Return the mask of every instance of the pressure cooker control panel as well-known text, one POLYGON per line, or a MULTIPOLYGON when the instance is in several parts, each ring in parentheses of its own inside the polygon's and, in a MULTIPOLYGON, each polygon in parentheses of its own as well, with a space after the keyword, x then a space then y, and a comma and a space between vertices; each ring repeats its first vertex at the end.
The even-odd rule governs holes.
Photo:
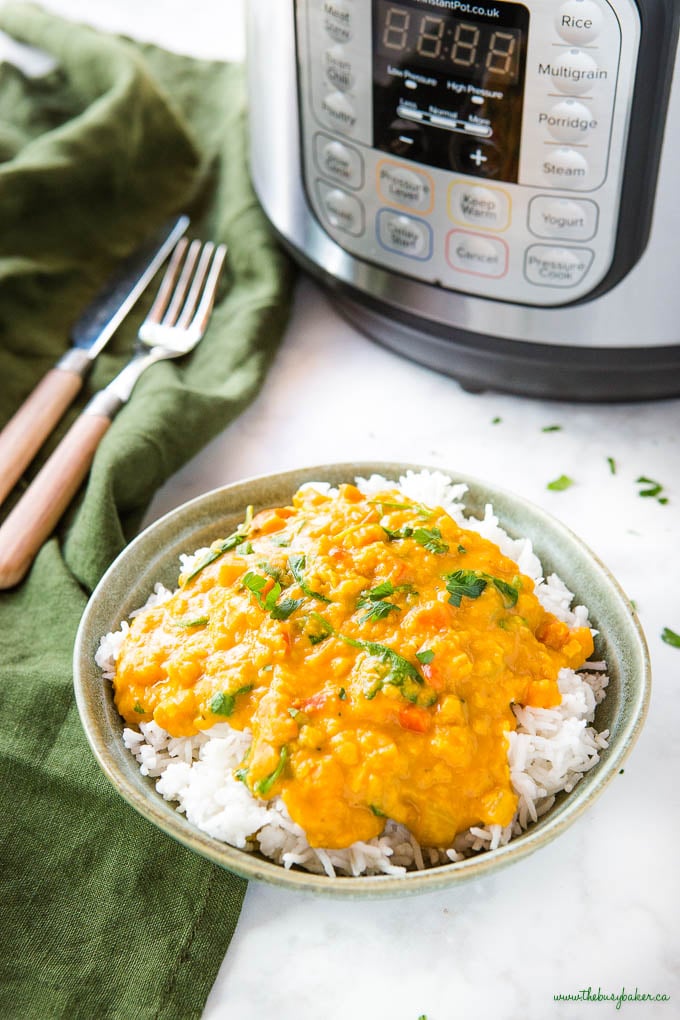
POLYGON ((640 19, 633 0, 326 0, 296 0, 303 167, 308 198, 324 230, 349 253, 399 273, 470 294, 535 305, 560 305, 589 293, 606 274, 614 255, 624 158, 640 34, 640 19))

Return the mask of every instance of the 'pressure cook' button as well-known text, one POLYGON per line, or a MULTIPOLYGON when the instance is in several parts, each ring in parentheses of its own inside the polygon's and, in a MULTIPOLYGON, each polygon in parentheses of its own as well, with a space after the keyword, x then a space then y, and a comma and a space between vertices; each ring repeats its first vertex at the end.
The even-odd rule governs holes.
POLYGON ((569 288, 579 283, 587 273, 593 260, 593 253, 591 249, 553 247, 542 245, 533 245, 527 249, 525 260, 525 276, 530 283, 541 286, 569 288))
POLYGON ((559 7, 555 23, 559 35, 569 43, 582 44, 589 42, 598 35, 602 24, 602 12, 600 6, 592 0, 568 0, 559 7))
POLYGON ((352 12, 345 4, 331 2, 327 0, 323 5, 324 26, 327 33, 334 41, 341 43, 347 43, 352 37, 352 12))
POLYGON ((542 167, 546 180, 551 182, 555 187, 570 188, 581 188, 587 186, 589 171, 589 164, 583 155, 575 149, 565 147, 556 148, 544 159, 542 167))
POLYGON ((599 81, 606 81, 608 74, 606 69, 599 68, 595 60, 582 49, 570 49, 565 52, 561 58, 551 65, 551 74, 553 82, 560 92, 571 94, 583 94, 590 90, 599 81))
POLYGON ((352 188, 360 188, 363 184, 363 162, 360 152, 353 147, 329 136, 318 132, 315 137, 315 155, 318 168, 322 174, 352 188))
POLYGON ((356 125, 357 119, 355 108, 348 98, 342 92, 336 91, 325 96, 321 102, 321 110, 327 122, 333 127, 339 130, 351 133, 356 125))
POLYGON ((451 219, 457 222, 495 231, 504 231, 510 223, 510 201, 508 195, 500 189, 458 181, 450 185, 448 196, 449 200, 448 212, 451 219))
POLYGON ((362 205, 356 197, 338 188, 332 187, 320 179, 317 183, 317 190, 326 220, 333 227, 355 236, 361 235, 364 230, 364 210, 362 205))
POLYGON ((389 161, 384 160, 379 163, 377 168, 378 186, 381 197, 386 201, 393 204, 425 213, 431 212, 434 202, 434 185, 429 175, 422 172, 417 172, 403 165, 389 161))
POLYGON ((536 196, 531 200, 529 208, 529 229, 539 237, 570 241, 588 241, 596 234, 598 218, 598 207, 593 201, 585 199, 575 200, 550 196, 536 196))
POLYGON ((378 240, 385 249, 408 257, 424 260, 430 258, 432 250, 432 230, 425 221, 386 209, 381 209, 378 214, 377 223, 378 240))
POLYGON ((508 247, 502 240, 458 230, 453 230, 446 237, 446 257, 452 268, 458 271, 480 276, 497 278, 506 275, 508 262, 508 247))

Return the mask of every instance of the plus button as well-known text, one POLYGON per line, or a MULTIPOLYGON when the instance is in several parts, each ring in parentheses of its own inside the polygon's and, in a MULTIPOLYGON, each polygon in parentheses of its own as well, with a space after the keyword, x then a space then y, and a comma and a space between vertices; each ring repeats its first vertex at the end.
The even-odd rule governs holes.
POLYGON ((478 168, 484 163, 487 162, 488 157, 484 156, 479 146, 474 152, 470 153, 469 158, 478 168))

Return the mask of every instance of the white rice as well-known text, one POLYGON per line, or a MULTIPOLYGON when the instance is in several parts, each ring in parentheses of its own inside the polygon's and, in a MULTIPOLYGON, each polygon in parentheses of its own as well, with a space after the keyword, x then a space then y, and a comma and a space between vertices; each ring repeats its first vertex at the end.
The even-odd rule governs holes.
MULTIPOLYGON (((604 697, 608 680, 605 663, 588 663, 589 672, 561 669, 558 679, 562 700, 559 706, 549 709, 513 706, 518 728, 509 733, 508 757, 512 785, 519 799, 516 815, 510 825, 473 827, 458 836, 451 848, 422 848, 404 826, 388 820, 381 836, 340 850, 311 848, 301 827, 292 821, 280 797, 266 801, 253 797, 243 783, 233 777, 252 739, 249 731, 239 731, 222 722, 191 738, 173 738, 154 722, 123 730, 123 741, 139 763, 141 774, 157 779, 156 789, 166 800, 175 802, 191 823, 214 838, 248 852, 257 851, 287 868, 295 866, 326 875, 396 874, 462 860, 480 851, 496 849, 520 833, 550 809, 560 791, 570 792, 583 775, 597 763, 600 751, 607 747, 608 731, 596 732, 592 724, 596 707, 604 697)), ((543 606, 571 627, 590 626, 585 606, 571 606, 573 595, 555 573, 545 579, 529 538, 511 539, 501 527, 489 504, 482 521, 466 517, 462 502, 467 486, 453 483, 444 473, 422 471, 401 476, 398 487, 406 496, 430 506, 442 506, 458 524, 492 541, 534 581, 536 595, 543 606)), ((123 622, 121 629, 102 638, 95 660, 106 678, 113 678, 117 654, 130 624, 123 622)), ((357 486, 368 495, 396 487, 394 482, 375 474, 367 479, 357 479, 357 486)), ((172 593, 158 583, 145 606, 131 616, 170 597, 172 593)), ((182 571, 207 550, 181 557, 182 571)), ((335 491, 325 482, 307 484, 332 495, 335 491)))

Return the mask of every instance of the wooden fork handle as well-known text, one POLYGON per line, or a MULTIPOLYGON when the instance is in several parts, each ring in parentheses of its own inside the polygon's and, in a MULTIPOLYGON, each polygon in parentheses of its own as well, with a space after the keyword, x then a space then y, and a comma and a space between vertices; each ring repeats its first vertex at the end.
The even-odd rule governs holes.
POLYGON ((16 505, 0 528, 0 590, 11 587, 23 579, 42 544, 49 537, 86 476, 98 445, 111 423, 111 416, 85 412, 79 417, 16 505))
POLYGON ((70 351, 53 369, 45 375, 0 433, 0 505, 6 497, 55 427, 82 387, 84 376, 91 362, 84 351, 70 351))

